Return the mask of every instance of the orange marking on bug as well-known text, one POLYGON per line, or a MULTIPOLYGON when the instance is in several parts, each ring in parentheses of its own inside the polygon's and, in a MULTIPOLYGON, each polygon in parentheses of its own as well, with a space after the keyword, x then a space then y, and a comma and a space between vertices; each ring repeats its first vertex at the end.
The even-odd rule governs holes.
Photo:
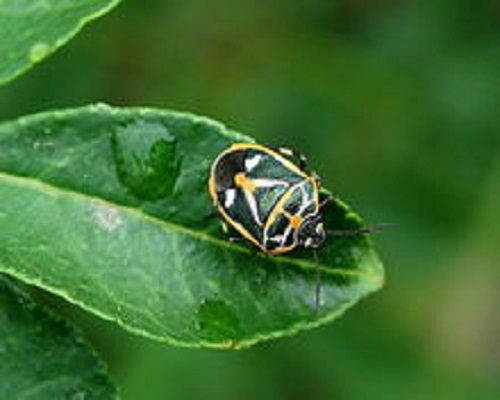
POLYGON ((244 173, 239 173, 235 175, 234 180, 236 186, 241 188, 249 192, 251 192, 255 191, 256 187, 255 183, 250 179, 246 177, 244 173))
POLYGON ((292 216, 289 221, 292 228, 296 228, 300 225, 302 221, 302 217, 301 216, 297 214, 297 215, 292 216))

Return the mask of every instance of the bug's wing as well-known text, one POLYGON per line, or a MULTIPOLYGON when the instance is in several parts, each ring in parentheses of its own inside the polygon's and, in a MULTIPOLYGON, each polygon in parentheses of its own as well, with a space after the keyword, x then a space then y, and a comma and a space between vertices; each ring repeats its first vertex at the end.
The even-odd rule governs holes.
POLYGON ((267 221, 264 231, 264 241, 265 247, 269 250, 280 248, 282 252, 290 250, 297 245, 297 229, 299 228, 300 222, 309 216, 318 213, 318 205, 316 187, 312 179, 307 179, 295 185, 288 190, 278 203, 267 221), (299 217, 298 221, 298 225, 294 226, 288 218, 292 216, 299 217))
POLYGON ((264 248, 266 239, 264 230, 273 209, 276 213, 277 205, 290 188, 308 178, 287 160, 272 151, 257 145, 241 145, 224 154, 216 161, 213 173, 214 177, 214 186, 220 211, 228 222, 241 234, 256 244, 264 248), (237 183, 236 179, 240 175, 244 175, 243 182, 237 183))
POLYGON ((263 151, 259 149, 248 149, 246 153, 245 162, 245 172, 247 177, 254 183, 255 189, 252 194, 256 200, 257 210, 259 218, 262 223, 266 222, 272 210, 280 199, 287 191, 291 187, 300 182, 305 178, 301 175, 297 174, 294 170, 290 170, 284 162, 283 158, 271 152, 263 151))
POLYGON ((247 149, 245 157, 245 169, 249 178, 256 179, 272 179, 285 181, 292 185, 299 182, 308 176, 297 168, 298 167, 277 153, 270 151, 265 151, 258 149, 247 149))
POLYGON ((263 237, 263 227, 258 214, 258 208, 254 196, 246 192, 240 188, 230 188, 217 193, 219 208, 222 213, 229 224, 239 232, 243 236, 257 244, 262 243, 263 237))

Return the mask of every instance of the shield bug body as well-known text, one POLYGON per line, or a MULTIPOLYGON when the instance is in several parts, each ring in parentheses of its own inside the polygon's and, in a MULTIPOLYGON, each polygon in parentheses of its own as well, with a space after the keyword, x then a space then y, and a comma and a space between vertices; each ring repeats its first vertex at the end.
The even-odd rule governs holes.
POLYGON ((272 255, 284 253, 300 247, 311 248, 319 248, 326 237, 324 226, 320 212, 321 208, 330 198, 320 201, 318 178, 313 174, 307 173, 305 169, 305 158, 287 149, 272 149, 255 143, 235 143, 221 153, 213 163, 209 183, 209 190, 215 205, 225 221, 244 238, 251 242, 264 252, 272 255), (298 164, 291 161, 292 156, 298 158, 298 164))

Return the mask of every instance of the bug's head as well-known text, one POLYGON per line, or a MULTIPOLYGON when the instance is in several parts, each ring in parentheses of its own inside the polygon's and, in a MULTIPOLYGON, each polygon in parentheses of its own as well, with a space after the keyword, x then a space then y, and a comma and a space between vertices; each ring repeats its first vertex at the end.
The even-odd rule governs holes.
POLYGON ((304 219, 298 229, 298 243, 302 246, 308 248, 316 248, 320 247, 323 243, 326 237, 323 220, 319 214, 315 214, 304 219))

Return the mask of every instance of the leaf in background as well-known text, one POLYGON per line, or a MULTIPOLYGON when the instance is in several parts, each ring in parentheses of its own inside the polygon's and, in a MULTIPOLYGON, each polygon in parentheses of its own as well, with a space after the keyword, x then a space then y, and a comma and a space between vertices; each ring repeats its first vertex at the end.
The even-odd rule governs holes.
MULTIPOLYGON (((213 209, 206 189, 210 165, 219 152, 233 142, 252 140, 208 119, 188 114, 150 109, 120 109, 97 105, 77 109, 39 114, 0 125, 0 270, 55 293, 127 329, 156 339, 189 346, 242 347, 264 339, 286 335, 330 321, 367 294, 380 288, 383 282, 383 267, 367 236, 331 238, 319 253, 320 264, 315 264, 309 252, 298 252, 284 256, 270 257, 254 252, 249 246, 229 244, 222 234, 218 217, 207 217, 213 209), (317 267, 322 270, 321 307, 315 311, 315 278, 317 267)), ((361 220, 338 200, 326 210, 326 225, 331 229, 360 227, 361 220)))
POLYGON ((4 83, 18 75, 46 57, 69 40, 82 28, 84 24, 102 15, 118 4, 119 0, 0 0, 0 84, 4 83))
POLYGON ((116 398, 116 393, 109 380, 100 361, 83 340, 80 334, 63 321, 57 318, 33 302, 28 296, 21 291, 9 280, 0 273, 0 399, 28 399, 39 400, 70 399, 103 400, 116 398))

